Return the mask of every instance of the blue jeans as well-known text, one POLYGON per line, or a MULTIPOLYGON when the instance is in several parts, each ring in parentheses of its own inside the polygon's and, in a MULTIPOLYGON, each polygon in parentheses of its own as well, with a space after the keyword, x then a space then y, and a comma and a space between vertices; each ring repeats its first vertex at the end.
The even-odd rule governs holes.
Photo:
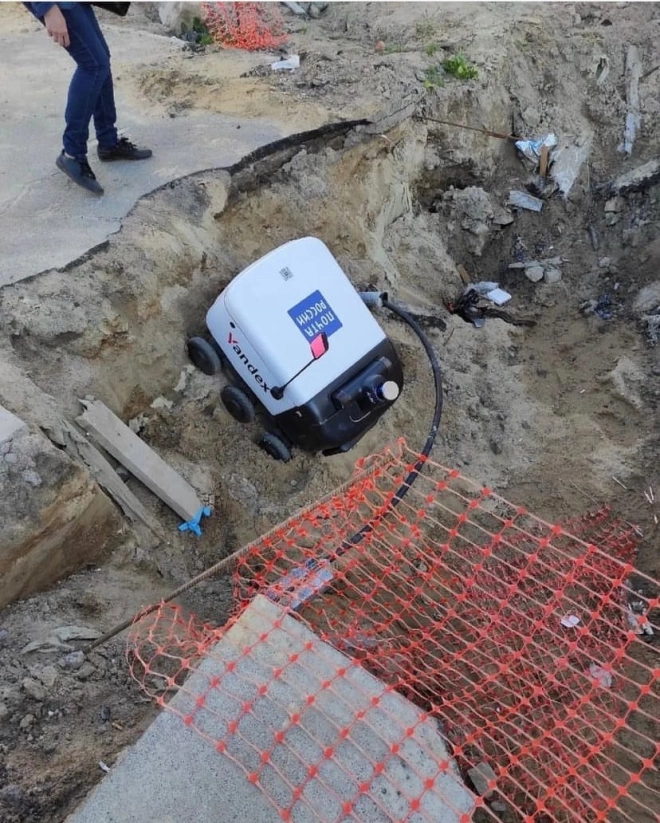
POLYGON ((70 40, 67 50, 77 65, 69 88, 65 116, 66 127, 63 136, 63 146, 66 153, 76 158, 86 157, 90 122, 93 116, 97 140, 100 148, 112 148, 117 144, 116 113, 110 59, 110 52, 91 5, 81 3, 69 8, 61 8, 66 21, 70 40))

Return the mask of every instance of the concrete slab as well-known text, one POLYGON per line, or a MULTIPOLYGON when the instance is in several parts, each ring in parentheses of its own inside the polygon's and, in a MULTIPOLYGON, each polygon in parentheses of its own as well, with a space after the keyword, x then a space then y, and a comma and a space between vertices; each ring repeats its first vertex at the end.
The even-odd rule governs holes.
MULTIPOLYGON (((281 129, 264 121, 231 118, 205 112, 183 112, 172 120, 163 109, 123 94, 120 82, 116 95, 120 129, 136 141, 152 148, 155 156, 144 162, 103 164, 96 160, 96 143, 90 139, 89 150, 90 162, 106 192, 100 199, 74 185, 53 165, 61 145, 66 94, 74 65, 67 53, 53 44, 41 28, 0 36, 0 104, 3 113, 0 128, 0 235, 3 239, 0 260, 0 288, 48 269, 63 267, 119 229, 121 221, 139 197, 168 182, 196 171, 231 165, 256 148, 282 137, 281 129)), ((113 55, 114 74, 118 76, 150 63, 162 66, 181 48, 165 37, 104 24, 104 31, 113 55)), ((27 29, 31 19, 26 11, 27 29)))
POLYGON ((296 619, 260 595, 209 654, 169 705, 173 712, 165 711, 66 823, 165 823, 170 821, 275 823, 282 819, 266 795, 285 808, 293 804, 291 822, 358 820, 371 823, 399 820, 456 822, 474 810, 474 797, 464 785, 433 720, 422 719, 420 711, 399 694, 387 692, 381 682, 320 639, 296 619), (408 798, 420 797, 418 812, 412 812, 408 798), (292 788, 302 786, 302 795, 294 804, 292 788), (217 752, 214 741, 225 740, 226 752, 217 752), (263 792, 247 778, 256 772, 263 792), (353 801, 352 813, 347 816, 342 803, 353 801), (235 734, 226 734, 231 722, 238 723, 235 734), (371 786, 367 794, 357 788, 365 781, 371 786), (308 768, 317 764, 317 775, 309 777, 308 768), (333 747, 332 758, 325 758, 326 747, 333 747), (390 755, 393 744, 400 745, 397 754, 390 755), (271 753, 266 763, 261 760, 262 752, 271 753), (344 727, 350 730, 348 736, 339 735, 344 727), (187 716, 197 731, 183 721, 187 716), (377 774, 376 763, 385 764, 377 774), (425 780, 432 782, 424 793, 425 780), (252 708, 244 712, 246 700, 252 708), (275 679, 274 668, 282 671, 275 679))

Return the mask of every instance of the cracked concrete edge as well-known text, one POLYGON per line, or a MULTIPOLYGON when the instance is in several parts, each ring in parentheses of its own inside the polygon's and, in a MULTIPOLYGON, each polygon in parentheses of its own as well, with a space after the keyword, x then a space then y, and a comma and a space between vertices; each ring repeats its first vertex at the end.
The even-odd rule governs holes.
MULTIPOLYGON (((124 224, 145 201, 162 191, 175 188, 185 182, 213 173, 220 174, 224 172, 231 178, 258 162, 287 149, 294 148, 321 138, 344 134, 348 139, 347 147, 351 146, 377 135, 391 130, 404 121, 412 118, 419 104, 418 100, 384 110, 372 117, 333 122, 316 128, 283 137, 255 149, 230 166, 208 167, 168 181, 141 195, 129 210, 119 221, 119 226, 102 241, 96 244, 61 267, 44 269, 21 278, 20 283, 28 282, 50 273, 65 273, 92 259, 98 254, 108 249, 111 237, 121 232, 124 224), (349 140, 352 132, 353 139, 349 140)), ((0 284, 0 290, 15 285, 16 283, 0 284)))

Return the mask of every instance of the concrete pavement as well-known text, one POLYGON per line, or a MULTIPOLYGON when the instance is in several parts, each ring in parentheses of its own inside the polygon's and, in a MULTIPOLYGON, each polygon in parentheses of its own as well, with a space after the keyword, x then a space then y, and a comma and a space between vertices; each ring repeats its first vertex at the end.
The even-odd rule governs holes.
MULTIPOLYGON (((201 111, 185 111, 171 119, 161 106, 151 106, 122 92, 121 82, 116 91, 119 129, 136 142, 152 147, 155 157, 143 162, 101 164, 96 157, 96 142, 90 138, 89 160, 106 193, 99 199, 71 183, 53 164, 60 150, 66 92, 75 65, 66 52, 52 43, 42 28, 35 29, 28 18, 24 30, 0 36, 0 105, 3 112, 0 127, 0 288, 46 270, 63 267, 120 229, 121 221, 140 197, 167 182, 200 170, 231 165, 253 150, 282 136, 281 130, 271 123, 255 120, 241 120, 201 111)), ((113 57, 113 71, 118 76, 150 63, 159 68, 181 49, 168 38, 115 25, 103 25, 113 57)), ((94 137, 93 124, 89 136, 94 137)))
POLYGON ((464 785, 433 719, 422 719, 420 710, 326 643, 280 607, 259 595, 211 650, 169 705, 133 748, 121 759, 66 823, 276 823, 282 819, 266 794, 283 808, 291 807, 291 823, 349 820, 378 823, 396 820, 430 820, 455 823, 474 810, 475 797, 464 785), (247 779, 247 773, 256 769, 263 791, 247 779), (413 812, 407 797, 421 797, 418 813, 413 812), (318 765, 316 776, 307 777, 307 767, 318 765), (226 750, 221 754, 213 743, 226 741, 226 750), (352 813, 344 814, 343 803, 352 802, 352 813), (183 716, 189 716, 197 731, 184 723, 183 716), (303 788, 300 797, 294 801, 295 786, 303 788), (228 732, 231 721, 238 723, 235 733, 228 732), (351 731, 345 738, 338 733, 344 727, 351 731), (282 730, 282 742, 275 743, 275 735, 282 730), (392 745, 398 744, 398 755, 391 755, 392 745), (264 764, 260 753, 270 752, 264 764), (359 787, 366 781, 368 793, 359 787))

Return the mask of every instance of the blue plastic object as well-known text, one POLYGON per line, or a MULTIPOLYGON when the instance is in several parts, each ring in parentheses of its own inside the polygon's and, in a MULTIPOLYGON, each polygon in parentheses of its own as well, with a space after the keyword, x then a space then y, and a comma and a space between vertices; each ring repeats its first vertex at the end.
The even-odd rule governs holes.
POLYGON ((211 509, 208 505, 200 508, 193 519, 183 523, 178 527, 181 532, 189 531, 193 532, 196 536, 200 537, 202 534, 200 523, 202 516, 210 517, 211 509))

